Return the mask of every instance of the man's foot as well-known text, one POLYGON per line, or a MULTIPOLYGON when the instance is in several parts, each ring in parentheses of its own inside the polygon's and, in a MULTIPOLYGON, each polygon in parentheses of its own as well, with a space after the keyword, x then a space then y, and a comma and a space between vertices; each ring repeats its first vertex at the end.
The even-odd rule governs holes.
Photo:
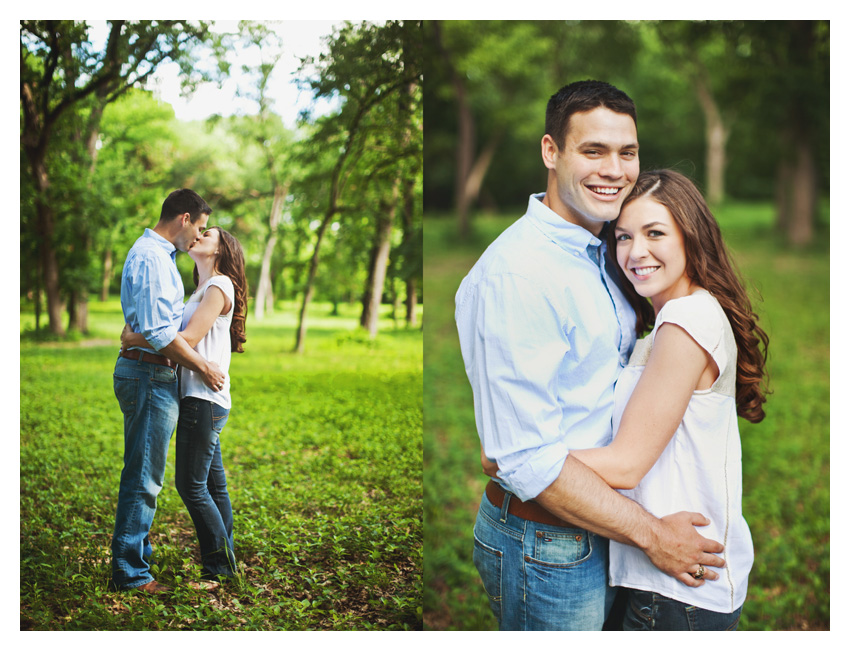
POLYGON ((150 581, 150 582, 134 588, 134 590, 139 590, 151 594, 159 594, 171 592, 171 588, 159 583, 155 580, 150 581))

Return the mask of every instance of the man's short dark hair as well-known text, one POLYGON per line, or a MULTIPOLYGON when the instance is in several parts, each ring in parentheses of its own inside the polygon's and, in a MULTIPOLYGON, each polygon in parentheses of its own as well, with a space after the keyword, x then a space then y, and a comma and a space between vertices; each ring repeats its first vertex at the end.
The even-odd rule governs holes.
POLYGON ((167 222, 173 220, 176 216, 189 213, 191 222, 195 223, 203 214, 210 215, 212 210, 206 202, 193 190, 184 188, 171 192, 163 203, 160 220, 167 222))
POLYGON ((545 133, 551 136, 558 147, 562 148, 565 144, 570 116, 575 113, 590 111, 599 107, 607 108, 615 112, 630 115, 637 125, 636 111, 634 103, 626 93, 607 83, 593 80, 586 80, 568 84, 562 88, 550 98, 546 110, 545 133))

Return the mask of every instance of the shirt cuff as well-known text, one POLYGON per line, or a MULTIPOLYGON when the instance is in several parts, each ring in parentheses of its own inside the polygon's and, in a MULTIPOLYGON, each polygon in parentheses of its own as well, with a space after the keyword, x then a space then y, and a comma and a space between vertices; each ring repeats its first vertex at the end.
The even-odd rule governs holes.
POLYGON ((144 333, 145 338, 152 347, 158 351, 167 346, 177 337, 177 328, 173 326, 167 326, 169 327, 160 328, 144 333))
POLYGON ((499 471, 498 476, 505 483, 509 490, 523 501, 534 499, 557 479, 569 453, 569 447, 561 441, 541 448, 536 451, 518 467, 506 473, 499 471))

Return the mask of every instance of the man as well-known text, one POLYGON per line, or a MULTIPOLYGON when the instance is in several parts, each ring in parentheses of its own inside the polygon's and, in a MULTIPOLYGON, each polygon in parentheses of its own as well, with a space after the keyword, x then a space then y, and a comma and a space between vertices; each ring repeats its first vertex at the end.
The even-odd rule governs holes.
MULTIPOLYGON (((639 173, 635 107, 627 94, 605 83, 590 81, 565 86, 549 100, 541 154, 549 175, 545 194, 531 196, 526 214, 497 238, 464 279, 456 295, 456 319, 466 371, 473 390, 475 415, 485 466, 491 459, 498 467, 498 479, 487 484, 475 526, 474 559, 502 630, 601 630, 615 593, 607 584, 608 538, 639 546, 660 569, 695 587, 703 583, 687 573, 698 564, 722 567, 722 545, 699 536, 693 526, 708 524, 701 515, 681 513, 658 520, 607 486, 596 474, 569 455, 569 450, 605 445, 611 440, 614 386, 635 342, 635 316, 622 293, 601 234, 605 223, 616 218, 639 173)), ((718 576, 708 569, 705 579, 718 576)))
POLYGON ((225 379, 217 364, 205 360, 177 334, 182 321, 184 289, 175 261, 177 250, 185 252, 199 239, 207 224, 211 209, 197 193, 187 188, 171 192, 163 204, 160 219, 154 229, 146 229, 128 253, 122 273, 121 302, 125 320, 135 332, 143 333, 151 348, 121 350, 114 372, 114 390, 124 416, 124 466, 121 475, 112 551, 113 585, 120 590, 139 589, 151 593, 166 592, 168 588, 156 582, 150 573, 151 546, 148 535, 155 514, 157 497, 163 483, 168 446, 178 418, 179 402, 176 367, 178 363, 203 375, 205 383, 214 390, 220 390, 225 379))

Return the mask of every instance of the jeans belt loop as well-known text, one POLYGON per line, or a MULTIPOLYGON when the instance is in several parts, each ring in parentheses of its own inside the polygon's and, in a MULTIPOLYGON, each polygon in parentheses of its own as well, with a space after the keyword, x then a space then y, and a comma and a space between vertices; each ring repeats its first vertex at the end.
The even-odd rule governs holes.
POLYGON ((504 525, 507 521, 510 501, 512 497, 512 493, 505 491, 505 497, 501 509, 500 520, 504 525))

